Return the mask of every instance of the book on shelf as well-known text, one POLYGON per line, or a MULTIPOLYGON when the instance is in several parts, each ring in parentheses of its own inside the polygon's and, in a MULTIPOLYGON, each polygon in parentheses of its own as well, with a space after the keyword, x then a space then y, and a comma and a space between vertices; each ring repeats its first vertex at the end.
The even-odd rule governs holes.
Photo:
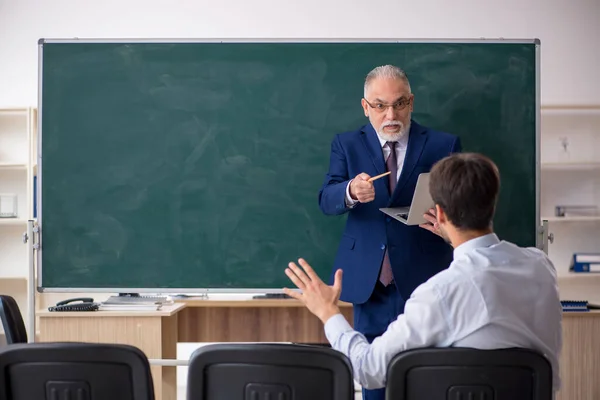
POLYGON ((576 253, 572 256, 569 268, 570 271, 576 273, 600 273, 600 253, 576 253))
POLYGON ((593 205, 556 205, 555 208, 555 217, 591 217, 599 215, 599 211, 597 206, 593 205))

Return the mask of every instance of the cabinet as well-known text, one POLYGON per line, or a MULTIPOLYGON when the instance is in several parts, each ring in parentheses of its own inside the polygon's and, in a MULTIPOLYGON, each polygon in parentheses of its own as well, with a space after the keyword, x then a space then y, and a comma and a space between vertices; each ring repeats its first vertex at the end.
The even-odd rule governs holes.
POLYGON ((549 256, 556 266, 562 289, 566 288, 562 297, 599 298, 591 292, 599 293, 600 274, 575 274, 569 272, 569 265, 574 252, 600 252, 600 105, 598 106, 542 106, 541 111, 541 155, 540 210, 541 218, 549 221, 549 231, 554 237, 554 242, 549 244, 549 256), (564 215, 556 215, 556 206, 576 206, 564 208, 564 215))
POLYGON ((0 109, 0 195, 7 195, 11 198, 16 198, 17 208, 17 217, 0 218, 0 293, 14 296, 25 319, 28 311, 27 288, 29 257, 27 247, 23 242, 23 235, 27 229, 27 220, 34 218, 34 177, 36 173, 37 153, 37 112, 35 108, 20 108, 0 109))

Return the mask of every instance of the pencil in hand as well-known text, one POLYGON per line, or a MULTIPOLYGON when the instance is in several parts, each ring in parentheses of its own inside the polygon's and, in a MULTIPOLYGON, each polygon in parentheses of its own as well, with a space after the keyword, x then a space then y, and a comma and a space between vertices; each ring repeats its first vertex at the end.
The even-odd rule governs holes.
POLYGON ((390 174, 392 172, 390 171, 387 172, 373 177, 372 177, 368 179, 368 182, 373 182, 373 181, 378 179, 384 176, 386 176, 390 174))

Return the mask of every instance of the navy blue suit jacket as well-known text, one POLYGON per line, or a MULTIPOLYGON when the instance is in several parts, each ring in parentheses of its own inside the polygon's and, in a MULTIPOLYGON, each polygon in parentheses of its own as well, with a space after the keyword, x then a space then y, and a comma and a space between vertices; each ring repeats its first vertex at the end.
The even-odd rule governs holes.
POLYGON ((435 162, 452 153, 462 151, 459 137, 447 133, 431 130, 412 121, 406 154, 401 173, 394 192, 390 197, 388 178, 379 179, 374 182, 375 198, 373 202, 357 204, 352 210, 345 206, 346 187, 350 179, 363 172, 373 176, 386 172, 382 149, 376 133, 371 124, 365 125, 359 130, 336 135, 332 142, 329 170, 319 194, 319 206, 326 215, 337 215, 349 212, 345 229, 341 238, 332 273, 339 269, 343 270, 341 300, 360 305, 368 300, 377 282, 386 246, 388 247, 395 282, 403 298, 408 299, 415 288, 435 274, 448 267, 452 259, 453 249, 438 236, 418 226, 408 226, 388 217, 380 211, 380 207, 398 207, 410 205, 418 175, 429 171, 435 162))

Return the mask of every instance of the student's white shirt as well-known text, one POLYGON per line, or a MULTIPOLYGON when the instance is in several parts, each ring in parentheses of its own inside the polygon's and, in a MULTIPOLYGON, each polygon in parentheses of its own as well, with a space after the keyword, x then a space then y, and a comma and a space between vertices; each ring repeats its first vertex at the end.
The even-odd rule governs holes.
POLYGON ((390 324, 386 332, 369 344, 363 335, 353 330, 341 313, 332 317, 325 323, 325 333, 333 348, 342 352, 350 358, 356 379, 366 388, 385 387, 387 366, 395 355, 405 350, 426 347, 463 347, 483 349, 492 349, 517 347, 534 349, 544 354, 552 365, 554 390, 560 387, 558 359, 562 345, 562 311, 560 302, 555 268, 543 252, 534 248, 521 248, 511 243, 499 240, 495 234, 489 234, 461 244, 454 251, 454 259, 449 268, 439 273, 415 289, 405 306, 405 312, 390 324))

